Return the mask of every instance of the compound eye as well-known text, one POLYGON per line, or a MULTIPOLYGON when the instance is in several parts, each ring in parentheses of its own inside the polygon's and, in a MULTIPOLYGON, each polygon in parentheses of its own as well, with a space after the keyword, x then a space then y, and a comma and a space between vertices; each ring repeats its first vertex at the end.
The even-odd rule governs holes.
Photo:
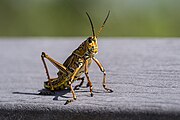
POLYGON ((92 39, 90 37, 88 40, 89 43, 92 43, 92 39))

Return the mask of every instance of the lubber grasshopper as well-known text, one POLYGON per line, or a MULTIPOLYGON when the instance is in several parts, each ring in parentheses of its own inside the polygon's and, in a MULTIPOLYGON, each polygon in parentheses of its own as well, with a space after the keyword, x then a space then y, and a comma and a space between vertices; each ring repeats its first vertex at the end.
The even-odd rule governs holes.
POLYGON ((73 96, 73 99, 69 100, 67 100, 65 104, 67 104, 73 101, 74 100, 76 100, 76 96, 74 90, 74 89, 78 89, 76 88, 81 87, 84 81, 84 77, 81 77, 81 76, 84 72, 88 82, 87 86, 91 87, 90 88, 90 95, 93 96, 92 83, 89 77, 88 73, 88 69, 93 59, 95 62, 99 67, 104 76, 103 77, 103 86, 105 90, 109 92, 113 92, 112 90, 107 88, 106 85, 106 72, 102 65, 95 57, 95 56, 98 52, 98 47, 97 38, 100 33, 102 30, 109 16, 110 12, 111 11, 109 11, 100 29, 97 34, 97 36, 95 33, 93 24, 91 19, 88 13, 86 12, 87 15, 89 19, 91 26, 93 35, 85 40, 78 48, 73 51, 71 55, 67 58, 65 62, 62 64, 56 61, 49 56, 44 52, 43 51, 41 56, 47 75, 48 81, 44 82, 44 87, 49 90, 52 91, 63 90, 67 88, 70 88, 71 91, 73 96), (47 66, 45 62, 44 58, 48 59, 53 65, 59 69, 58 74, 57 72, 58 77, 56 78, 50 78, 50 77, 47 66), (75 87, 73 90, 72 83, 76 80, 81 80, 81 82, 80 84, 75 86, 75 87))

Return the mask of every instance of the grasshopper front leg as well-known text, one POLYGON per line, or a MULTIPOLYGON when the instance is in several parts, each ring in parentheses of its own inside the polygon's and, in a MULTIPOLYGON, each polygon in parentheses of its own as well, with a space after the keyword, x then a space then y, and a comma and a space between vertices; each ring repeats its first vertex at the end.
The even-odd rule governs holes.
POLYGON ((102 65, 98 60, 98 58, 97 60, 94 56, 92 59, 94 60, 99 67, 101 71, 101 73, 102 71, 104 76, 103 77, 103 87, 106 91, 110 92, 112 92, 114 91, 106 87, 106 72, 102 65))
POLYGON ((72 93, 73 97, 73 99, 69 100, 68 99, 64 105, 68 104, 68 103, 72 102, 78 98, 76 96, 74 90, 72 86, 72 83, 78 71, 79 71, 83 64, 81 63, 80 62, 78 68, 76 68, 72 76, 71 77, 70 81, 69 82, 70 89, 72 93))
POLYGON ((88 85, 90 86, 90 90, 91 98, 93 96, 92 87, 92 82, 90 80, 88 72, 88 60, 86 60, 85 63, 85 74, 88 81, 88 85))

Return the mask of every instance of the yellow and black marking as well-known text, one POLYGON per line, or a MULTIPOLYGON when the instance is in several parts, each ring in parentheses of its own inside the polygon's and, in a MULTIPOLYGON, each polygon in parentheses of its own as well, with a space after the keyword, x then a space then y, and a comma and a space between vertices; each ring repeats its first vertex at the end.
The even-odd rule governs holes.
POLYGON ((112 90, 107 88, 106 85, 106 72, 102 65, 95 57, 95 56, 98 52, 98 47, 97 38, 100 33, 102 30, 109 16, 110 12, 111 11, 109 11, 107 16, 104 21, 97 35, 95 33, 94 27, 91 19, 88 13, 86 11, 86 13, 91 24, 92 32, 93 33, 92 36, 88 37, 78 48, 73 51, 71 55, 67 58, 63 64, 60 63, 56 61, 45 53, 43 51, 41 56, 44 66, 47 76, 48 81, 44 82, 44 88, 45 88, 51 91, 63 90, 67 88, 70 88, 71 91, 73 96, 73 99, 69 100, 66 101, 65 105, 77 99, 74 91, 74 89, 77 89, 83 85, 84 79, 84 78, 80 76, 84 73, 87 79, 89 88, 90 88, 90 92, 91 96, 93 96, 93 92, 92 83, 89 76, 88 71, 88 69, 92 62, 93 59, 95 62, 99 67, 104 76, 103 77, 103 88, 109 92, 113 92, 112 90), (50 61, 53 65, 59 69, 58 74, 57 72, 58 77, 56 78, 50 78, 50 77, 46 63, 44 58, 45 58, 50 61), (81 80, 81 82, 78 86, 77 84, 73 90, 72 86, 72 83, 76 80, 81 80))

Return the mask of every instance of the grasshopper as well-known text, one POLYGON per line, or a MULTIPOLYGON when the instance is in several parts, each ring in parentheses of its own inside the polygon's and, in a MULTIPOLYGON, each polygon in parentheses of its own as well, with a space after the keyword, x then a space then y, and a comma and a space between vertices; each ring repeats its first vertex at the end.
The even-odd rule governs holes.
POLYGON ((98 52, 98 48, 97 37, 99 35, 103 28, 109 16, 110 12, 111 11, 109 11, 106 18, 105 19, 96 36, 91 18, 87 12, 86 13, 89 19, 91 26, 93 35, 87 38, 78 48, 73 51, 71 55, 67 58, 63 64, 60 63, 56 61, 45 53, 43 51, 41 56, 47 76, 48 81, 45 81, 44 84, 45 89, 47 89, 54 92, 54 91, 68 89, 66 88, 70 88, 71 91, 73 96, 73 99, 69 100, 66 101, 65 105, 77 99, 74 90, 82 86, 84 79, 85 78, 80 76, 84 73, 86 77, 88 82, 86 86, 90 88, 90 93, 91 97, 93 96, 93 92, 92 83, 88 74, 88 69, 93 60, 95 61, 95 62, 98 66, 103 74, 103 87, 106 91, 111 92, 113 92, 114 91, 106 87, 106 72, 101 63, 95 57, 95 56, 98 52), (58 68, 57 78, 50 78, 50 77, 46 63, 44 58, 45 58, 51 62, 54 66, 58 68), (81 80, 81 83, 75 86, 73 90, 72 83, 77 80, 81 80))

